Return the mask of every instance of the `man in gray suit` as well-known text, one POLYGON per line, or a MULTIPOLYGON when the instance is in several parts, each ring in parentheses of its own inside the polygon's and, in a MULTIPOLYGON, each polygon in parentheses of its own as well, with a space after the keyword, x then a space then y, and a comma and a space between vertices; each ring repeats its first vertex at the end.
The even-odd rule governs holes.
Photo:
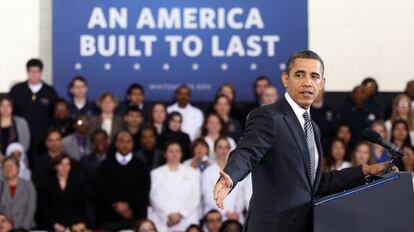
POLYGON ((246 129, 239 142, 238 146, 230 155, 226 167, 220 173, 220 178, 214 189, 214 197, 218 207, 223 208, 223 200, 236 185, 240 181, 251 172, 252 174, 253 192, 245 222, 245 231, 300 232, 312 231, 312 202, 315 196, 328 194, 361 185, 365 182, 364 176, 379 173, 385 168, 385 164, 365 165, 327 173, 322 173, 322 150, 319 127, 310 119, 309 108, 324 86, 325 82, 323 61, 317 54, 311 51, 306 50, 292 54, 287 63, 287 69, 282 75, 282 81, 286 91, 284 98, 277 103, 260 107, 250 112, 246 124, 246 129))
POLYGON ((79 161, 81 157, 90 154, 90 148, 89 131, 90 125, 87 116, 83 115, 78 115, 73 125, 75 130, 73 134, 66 136, 63 140, 62 148, 63 152, 69 155, 73 160, 79 161))

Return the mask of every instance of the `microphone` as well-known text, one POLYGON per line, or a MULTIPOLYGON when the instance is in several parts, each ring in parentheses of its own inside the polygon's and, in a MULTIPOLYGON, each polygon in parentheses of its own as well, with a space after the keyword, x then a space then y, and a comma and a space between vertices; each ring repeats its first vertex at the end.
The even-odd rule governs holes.
POLYGON ((396 145, 389 142, 383 140, 379 134, 373 130, 368 128, 365 128, 361 134, 362 138, 370 142, 378 144, 388 150, 390 154, 393 158, 399 158, 404 156, 404 154, 396 145))

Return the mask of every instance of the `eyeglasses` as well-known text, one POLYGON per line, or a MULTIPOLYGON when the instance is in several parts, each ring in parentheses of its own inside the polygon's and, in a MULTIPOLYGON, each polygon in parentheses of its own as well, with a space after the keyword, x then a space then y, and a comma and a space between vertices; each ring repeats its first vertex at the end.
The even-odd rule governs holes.
POLYGON ((404 107, 405 108, 409 107, 409 104, 404 102, 400 103, 396 106, 400 107, 404 107))

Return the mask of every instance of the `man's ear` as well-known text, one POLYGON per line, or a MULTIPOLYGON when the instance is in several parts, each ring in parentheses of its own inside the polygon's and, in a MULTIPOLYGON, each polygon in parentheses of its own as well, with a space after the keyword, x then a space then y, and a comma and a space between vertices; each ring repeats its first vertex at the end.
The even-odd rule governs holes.
POLYGON ((287 73, 286 72, 282 72, 281 76, 281 80, 284 87, 287 88, 288 86, 288 79, 289 77, 287 73))
POLYGON ((321 87, 320 85, 320 90, 324 89, 326 80, 324 76, 322 79, 321 87))

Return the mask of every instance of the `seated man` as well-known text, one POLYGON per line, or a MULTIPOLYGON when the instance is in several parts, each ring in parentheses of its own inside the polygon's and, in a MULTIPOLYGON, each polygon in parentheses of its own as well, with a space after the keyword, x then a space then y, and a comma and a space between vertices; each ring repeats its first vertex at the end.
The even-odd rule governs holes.
POLYGON ((143 162, 133 155, 132 151, 134 145, 132 135, 127 131, 123 130, 116 134, 115 139, 115 150, 114 154, 110 154, 99 166, 96 178, 96 197, 99 226, 101 229, 110 230, 131 229, 136 221, 146 217, 149 198, 150 184, 150 175, 149 170, 143 162))

